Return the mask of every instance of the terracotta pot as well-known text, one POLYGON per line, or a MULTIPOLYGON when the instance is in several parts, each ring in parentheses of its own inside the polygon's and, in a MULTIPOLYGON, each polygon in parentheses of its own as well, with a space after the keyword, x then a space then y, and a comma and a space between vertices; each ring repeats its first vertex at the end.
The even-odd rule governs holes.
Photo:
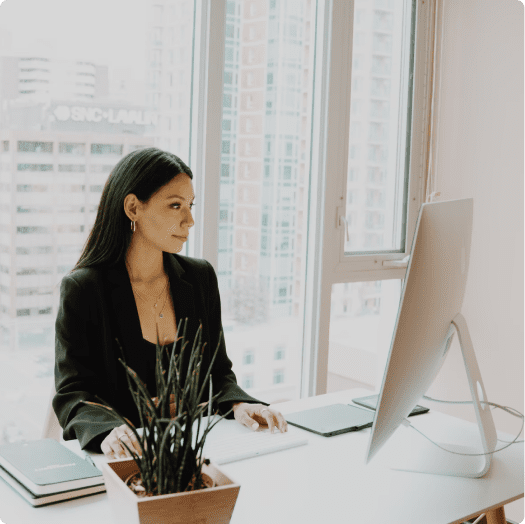
POLYGON ((133 459, 121 460, 117 459, 102 465, 102 471, 115 522, 124 522, 128 524, 144 524, 148 523, 163 524, 225 524, 230 522, 239 491, 241 486, 221 472, 212 461, 209 465, 203 464, 202 471, 212 479, 215 486, 194 491, 148 497, 137 497, 124 482, 126 478, 140 470, 133 459))

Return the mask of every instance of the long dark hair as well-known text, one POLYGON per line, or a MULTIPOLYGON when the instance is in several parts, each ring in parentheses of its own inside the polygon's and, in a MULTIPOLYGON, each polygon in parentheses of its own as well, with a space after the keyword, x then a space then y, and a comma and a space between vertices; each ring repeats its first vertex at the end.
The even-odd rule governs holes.
POLYGON ((143 203, 148 201, 152 195, 179 174, 186 173, 193 180, 193 175, 189 167, 176 155, 153 147, 133 151, 122 158, 115 166, 109 175, 103 190, 94 224, 78 261, 70 273, 80 268, 101 266, 108 267, 113 267, 123 261, 125 257, 132 238, 131 223, 124 210, 124 198, 132 192, 143 203))

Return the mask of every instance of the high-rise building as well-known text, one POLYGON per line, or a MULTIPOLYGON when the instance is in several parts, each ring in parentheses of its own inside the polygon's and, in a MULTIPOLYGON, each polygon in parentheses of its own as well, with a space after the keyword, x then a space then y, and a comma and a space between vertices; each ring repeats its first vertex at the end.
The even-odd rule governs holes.
POLYGON ((108 92, 107 79, 107 67, 99 66, 89 62, 81 61, 62 60, 48 56, 0 56, 0 69, 6 74, 2 74, 2 100, 17 99, 44 102, 54 99, 60 100, 89 101, 108 92))
POLYGON ((145 21, 148 33, 146 43, 146 65, 145 105, 157 113, 157 124, 154 134, 155 146, 174 153, 184 161, 188 160, 190 137, 190 91, 192 70, 193 10, 194 1, 189 0, 150 0, 149 20, 145 21))
MULTIPOLYGON (((242 383, 269 398, 272 388, 280 390, 279 398, 293 395, 283 389, 295 372, 298 345, 286 340, 286 327, 276 328, 273 321, 297 317, 301 311, 303 254, 306 236, 313 74, 311 67, 312 42, 311 1, 277 0, 228 0, 226 6, 221 145, 218 273, 224 324, 230 342, 229 351, 242 383), (273 336, 263 342, 254 334, 263 324, 273 336), (286 358, 276 363, 267 355, 269 347, 274 347, 276 355, 286 354, 286 358)), ((397 187, 393 171, 398 107, 395 100, 399 93, 399 42, 401 13, 390 0, 379 0, 374 3, 357 1, 354 20, 354 46, 352 66, 352 101, 346 217, 349 225, 346 250, 359 251, 387 248, 392 236, 384 227, 391 218, 392 193, 397 187)), ((183 156, 186 152, 189 136, 190 85, 186 73, 191 72, 190 32, 193 9, 189 1, 151 0, 148 44, 147 105, 158 112, 160 125, 155 132, 156 144, 183 156), (188 35, 177 34, 177 27, 188 25, 188 35)), ((365 282, 338 289, 333 295, 335 312, 351 315, 377 315, 380 310, 381 287, 379 282, 365 282)))
POLYGON ((152 134, 155 124, 155 115, 141 107, 112 103, 83 102, 49 100, 45 102, 15 99, 10 101, 2 112, 2 121, 7 124, 0 132, 0 344, 4 349, 52 347, 54 343, 54 326, 58 305, 60 280, 76 263, 95 218, 101 193, 110 171, 123 156, 135 149, 153 145, 153 139, 146 135, 152 134))
MULTIPOLYGON (((285 379, 293 373, 289 368, 296 365, 287 337, 279 330, 255 336, 259 343, 265 337, 267 347, 273 347, 274 351, 259 353, 239 331, 240 326, 263 320, 281 319, 299 311, 299 296, 293 294, 294 285, 298 285, 301 259, 293 255, 303 246, 303 237, 306 173, 309 157, 306 147, 309 132, 307 124, 309 87, 310 1, 303 2, 254 0, 246 1, 229 0, 226 4, 222 134, 221 139, 220 190, 218 274, 224 327, 228 338, 228 350, 241 385, 263 391, 266 399, 273 389, 277 400, 292 394, 283 389, 285 379)), ((188 153, 192 63, 193 1, 151 0, 147 46, 147 62, 146 105, 158 113, 159 126, 155 129, 155 144, 184 158, 188 153)))

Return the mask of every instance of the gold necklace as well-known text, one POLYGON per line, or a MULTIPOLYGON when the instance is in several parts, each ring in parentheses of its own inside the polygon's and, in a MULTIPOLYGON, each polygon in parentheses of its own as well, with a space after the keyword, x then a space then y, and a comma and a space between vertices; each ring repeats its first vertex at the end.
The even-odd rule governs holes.
MULTIPOLYGON (((168 278, 164 287, 160 294, 156 297, 155 298, 155 302, 154 307, 156 308, 158 304, 158 299, 164 292, 169 282, 169 278, 168 278)), ((163 318, 163 314, 162 312, 164 308, 167 298, 168 294, 167 292, 163 304, 158 317, 163 318)), ((148 301, 148 299, 145 299, 139 291, 133 285, 130 280, 133 289, 139 296, 141 298, 145 301, 148 301)), ((127 262, 126 263, 127 266, 130 271, 132 277, 133 279, 133 275, 131 269, 131 268, 127 262)))

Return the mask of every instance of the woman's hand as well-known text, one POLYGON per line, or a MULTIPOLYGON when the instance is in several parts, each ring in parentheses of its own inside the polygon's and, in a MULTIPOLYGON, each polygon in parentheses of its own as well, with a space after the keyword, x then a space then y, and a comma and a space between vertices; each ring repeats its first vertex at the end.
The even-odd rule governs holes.
POLYGON ((268 426, 272 434, 275 426, 283 433, 288 431, 288 424, 281 413, 262 404, 253 404, 241 402, 233 404, 234 418, 240 423, 255 431, 260 426, 264 429, 268 426))
MULTIPOLYGON (((135 436, 130 428, 125 424, 113 429, 109 435, 102 441, 101 446, 102 451, 108 459, 124 458, 127 457, 132 458, 131 454, 126 449, 122 444, 123 441, 131 450, 135 450, 141 456, 140 446, 135 436)), ((170 394, 170 418, 175 418, 176 414, 176 407, 174 394, 170 394)), ((159 401, 157 397, 153 397, 152 400, 157 408, 159 401)), ((204 405, 206 403, 203 403, 198 406, 204 405)))
POLYGON ((132 456, 122 443, 123 442, 132 450, 134 450, 141 456, 140 446, 135 436, 130 428, 125 424, 113 429, 105 439, 101 442, 101 450, 107 458, 113 460, 119 458, 125 458, 127 457, 132 458, 132 456))

